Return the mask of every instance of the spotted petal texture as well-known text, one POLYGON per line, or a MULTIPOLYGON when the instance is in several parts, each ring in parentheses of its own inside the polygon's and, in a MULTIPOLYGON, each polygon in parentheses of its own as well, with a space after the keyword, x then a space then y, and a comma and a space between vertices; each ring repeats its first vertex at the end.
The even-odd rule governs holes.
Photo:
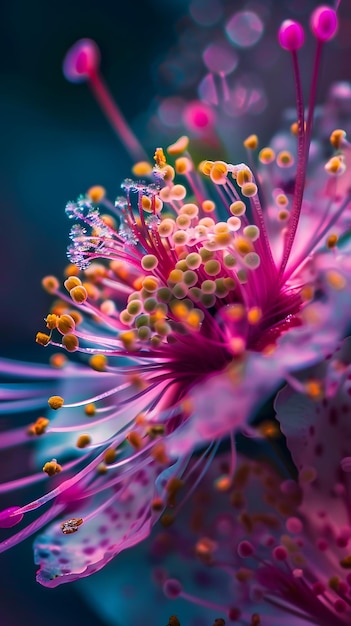
POLYGON ((279 393, 276 403, 277 416, 287 440, 288 446, 295 464, 300 473, 300 481, 305 494, 303 509, 311 518, 320 523, 327 515, 339 528, 350 523, 342 495, 346 495, 347 475, 342 469, 341 461, 351 455, 351 379, 351 339, 348 339, 327 363, 309 370, 301 377, 301 381, 311 379, 324 381, 324 394, 320 399, 314 400, 287 387, 279 393))
POLYGON ((156 463, 150 462, 145 468, 138 471, 123 482, 118 490, 105 492, 98 502, 93 496, 85 506, 73 505, 65 519, 59 519, 34 541, 34 552, 35 562, 40 566, 37 575, 37 581, 49 588, 90 575, 103 567, 121 551, 134 545, 147 537, 155 520, 155 515, 151 511, 151 502, 154 497, 162 495, 168 478, 179 471, 181 464, 171 466, 158 475, 156 463), (62 534, 61 522, 74 518, 83 518, 83 524, 72 534, 62 534))

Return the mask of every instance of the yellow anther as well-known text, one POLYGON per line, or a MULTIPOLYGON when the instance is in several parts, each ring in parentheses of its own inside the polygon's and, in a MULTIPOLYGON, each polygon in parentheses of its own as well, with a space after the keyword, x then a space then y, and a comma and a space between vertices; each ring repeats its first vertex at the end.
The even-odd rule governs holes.
POLYGON ((234 279, 230 277, 227 277, 223 279, 223 281, 225 286, 228 291, 234 290, 236 286, 236 283, 234 279))
MULTIPOLYGON (((117 230, 117 223, 115 219, 110 215, 106 214, 101 214, 101 216, 100 217, 102 222, 107 226, 112 229, 117 230)), ((89 269, 88 267, 86 271, 85 269, 85 274, 89 275, 89 269), (87 271, 88 269, 88 273, 87 271)), ((99 265, 101 268, 100 264, 99 265)))
POLYGON ((234 322, 238 322, 238 321, 242 320, 245 314, 245 307, 241 304, 232 304, 234 305, 229 305, 226 310, 226 314, 230 320, 234 322))
POLYGON ((219 232, 215 234, 214 240, 217 245, 221 247, 223 247, 227 246, 231 243, 232 239, 232 236, 230 232, 219 232))
POLYGON ((255 241, 259 238, 260 234, 260 232, 259 228, 255 225, 250 225, 244 227, 243 232, 244 236, 249 238, 251 241, 255 241))
POLYGON ((324 168, 327 173, 337 176, 342 174, 345 172, 346 166, 344 162, 343 157, 342 155, 332 157, 325 165, 324 168))
POLYGON ((193 252, 195 253, 192 253, 188 254, 185 260, 188 268, 193 269, 193 270, 198 268, 201 264, 202 260, 200 254, 193 252))
POLYGON ((276 422, 267 420, 268 421, 265 421, 259 425, 258 430, 264 437, 271 438, 271 439, 279 437, 281 433, 278 425, 276 422))
POLYGON ((139 433, 135 431, 131 431, 127 436, 127 440, 130 444, 131 446, 137 450, 141 449, 143 446, 143 441, 139 433))
POLYGON ((116 308, 115 304, 112 300, 108 299, 109 300, 104 300, 100 305, 100 310, 104 315, 109 316, 113 316, 116 312, 116 308))
MULTIPOLYGON (((299 127, 298 122, 295 122, 290 126, 290 130, 293 135, 297 136, 299 131, 299 127)), ((306 121, 304 124, 304 132, 306 129, 306 121)))
POLYGON ((132 331, 127 331, 120 334, 119 337, 123 345, 126 350, 133 350, 135 343, 136 337, 134 332, 132 331))
POLYGON ((256 184, 251 182, 246 182, 248 183, 244 183, 241 189, 242 194, 246 197, 252 197, 256 195, 257 195, 258 189, 256 184))
POLYGON ((82 449, 90 445, 91 441, 91 438, 89 434, 81 434, 78 438, 76 443, 76 447, 82 449))
POLYGON ((64 335, 71 333, 75 330, 75 322, 72 316, 67 314, 63 314, 58 318, 57 323, 57 327, 60 332, 64 335))
MULTIPOLYGON (((92 262, 84 271, 84 275, 88 278, 90 283, 98 284, 105 278, 108 272, 106 267, 100 263, 92 262)), ((115 228, 115 224, 113 218, 108 215, 102 215, 101 218, 103 221, 114 228, 115 228)))
POLYGON ((172 187, 170 192, 171 194, 171 198, 174 200, 182 200, 185 198, 186 194, 186 189, 183 185, 177 184, 172 187))
POLYGON ((161 337, 165 337, 169 335, 172 331, 171 327, 168 323, 163 320, 156 320, 154 324, 154 328, 155 332, 159 334, 161 337))
POLYGON ((169 218, 164 218, 160 223, 158 227, 158 231, 160 236, 163 237, 169 237, 172 233, 174 229, 175 225, 175 221, 173 219, 169 218))
POLYGON ((315 400, 319 400, 322 396, 323 394, 323 390, 322 386, 321 381, 313 379, 311 379, 305 383, 305 390, 307 395, 311 398, 315 400))
POLYGON ((162 424, 154 424, 156 425, 152 425, 147 428, 147 433, 150 438, 153 439, 157 437, 161 436, 165 434, 165 426, 162 424))
POLYGON ((185 203, 181 208, 180 210, 180 214, 184 214, 188 216, 192 219, 197 217, 199 212, 199 207, 194 203, 185 203))
POLYGON ((42 279, 42 285, 45 290, 49 293, 55 293, 59 288, 59 283, 56 277, 52 276, 47 276, 42 279))
POLYGON ((187 316, 186 318, 186 322, 189 326, 195 330, 199 329, 203 320, 204 315, 202 311, 198 309, 193 309, 195 310, 190 311, 187 316))
POLYGON ((244 339, 240 337, 233 337, 229 342, 229 348, 231 351, 233 355, 238 356, 242 354, 245 350, 246 345, 244 339))
POLYGON ((74 275, 73 276, 69 276, 64 282, 64 285, 67 291, 69 291, 75 287, 78 286, 80 286, 82 283, 78 276, 74 275))
POLYGON ((67 358, 64 354, 60 353, 55 353, 57 354, 53 354, 50 358, 50 364, 55 368, 59 369, 63 367, 67 362, 67 358))
POLYGON ((105 355, 100 354, 96 354, 92 356, 91 356, 89 360, 89 364, 95 371, 102 372, 106 370, 106 367, 108 363, 107 358, 105 355))
POLYGON ((286 195, 281 193, 276 196, 275 200, 278 206, 284 207, 288 205, 288 199, 286 195))
POLYGON ((273 149, 269 147, 265 147, 260 150, 259 155, 259 161, 263 164, 269 164, 273 162, 275 158, 275 153, 273 149))
POLYGON ((281 210, 280 212, 279 210, 278 217, 279 221, 283 222, 287 220, 289 217, 289 211, 285 210, 281 210))
POLYGON ((184 320, 188 317, 189 311, 188 307, 182 302, 180 301, 174 301, 170 303, 171 310, 175 317, 181 320, 184 320))
POLYGON ((48 419, 44 417, 39 417, 36 421, 28 427, 27 432, 29 435, 34 436, 39 436, 44 434, 49 423, 48 419))
POLYGON ((115 449, 113 448, 109 448, 105 451, 103 459, 105 464, 108 465, 113 464, 117 456, 117 453, 115 449))
POLYGON ((254 325, 259 323, 262 317, 262 312, 261 308, 257 307, 253 307, 247 311, 247 317, 249 324, 250 324, 254 325))
POLYGON ((89 417, 93 417, 96 413, 96 408, 94 403, 90 403, 86 405, 84 409, 85 414, 89 417))
POLYGON ((188 136, 184 136, 186 135, 180 137, 177 141, 167 147, 167 152, 170 154, 174 155, 179 154, 183 152, 187 149, 189 144, 189 140, 188 136))
POLYGON ((156 461, 162 465, 165 465, 169 463, 169 458, 166 452, 166 450, 165 445, 161 442, 157 442, 153 447, 151 451, 151 455, 156 461))
POLYGON ((330 142, 334 149, 339 150, 342 146, 346 137, 346 132, 342 129, 336 129, 331 133, 330 138, 330 142))
POLYGON ((213 161, 205 160, 206 161, 202 161, 199 165, 199 171, 205 175, 208 176, 210 176, 211 171, 214 164, 214 162, 213 161))
POLYGON ((237 184, 241 187, 247 183, 251 183, 252 179, 252 174, 250 170, 245 168, 238 171, 236 177, 237 184))
POLYGON ((234 241, 234 246, 237 251, 242 255, 245 255, 254 250, 253 246, 250 240, 245 239, 241 237, 237 237, 234 241))
POLYGON ((235 266, 237 261, 236 260, 234 256, 230 254, 226 254, 223 259, 223 262, 226 268, 231 268, 235 266))
POLYGON ((244 147, 250 150, 255 150, 258 146, 258 139, 257 135, 253 134, 251 135, 250 135, 245 139, 243 143, 244 147))
POLYGON ((219 274, 221 270, 221 265, 218 260, 212 259, 207 261, 206 261, 204 265, 204 271, 210 276, 215 276, 219 274))
POLYGON ((193 168, 193 164, 189 157, 181 157, 176 159, 175 164, 175 170, 177 174, 184 175, 190 172, 193 168))
POLYGON ((65 335, 64 335, 62 339, 62 343, 65 348, 70 352, 73 352, 77 350, 79 346, 79 341, 77 337, 73 334, 69 333, 65 335))
POLYGON ((208 293, 212 294, 215 292, 216 288, 216 284, 214 280, 204 280, 201 285, 201 291, 204 293, 208 293))
POLYGON ((80 286, 76 286, 72 288, 69 292, 72 299, 76 304, 81 304, 87 300, 88 294, 86 288, 81 285, 80 286))
POLYGON ((67 303, 62 300, 55 300, 51 308, 51 312, 54 313, 59 316, 65 312, 66 312, 67 308, 67 303))
POLYGON ((207 228, 212 228, 215 224, 216 223, 214 219, 210 217, 204 217, 199 220, 199 225, 203 226, 207 228))
POLYGON ((217 161, 213 163, 210 173, 211 180, 216 184, 221 185, 225 185, 227 181, 227 179, 228 167, 226 163, 222 161, 217 161))
POLYGON ((137 315, 139 315, 142 311, 142 304, 140 300, 133 300, 128 303, 127 310, 128 315, 132 316, 133 318, 137 315))
POLYGON ((227 222, 217 222, 214 226, 214 232, 217 233, 228 233, 229 231, 228 225, 227 222))
POLYGON ((144 256, 141 261, 141 265, 144 270, 152 270, 156 268, 158 264, 158 259, 155 255, 151 254, 147 254, 149 255, 144 255, 144 256))
POLYGON ((50 477, 61 472, 62 470, 62 466, 55 461, 57 460, 53 460, 45 463, 42 469, 50 477))
POLYGON ((205 213, 210 213, 214 211, 216 207, 215 203, 213 201, 209 200, 206 200, 202 202, 202 208, 205 213))
POLYGON ((314 287, 311 285, 305 285, 302 289, 300 294, 303 301, 311 301, 314 295, 314 287))
POLYGON ((176 223, 177 227, 181 229, 188 229, 191 223, 191 219, 189 215, 185 214, 180 214, 176 219, 176 223))
POLYGON ((45 333, 39 332, 38 332, 35 339, 36 343, 37 343, 43 346, 47 346, 49 343, 51 339, 51 337, 45 333))
POLYGON ((246 210, 246 206, 243 201, 234 201, 230 206, 229 209, 233 216, 239 217, 243 215, 244 214, 246 210))
POLYGON ((142 284, 143 288, 147 290, 148 292, 153 293, 158 289, 159 284, 158 280, 154 277, 152 276, 148 276, 143 279, 142 284))
POLYGON ((169 275, 168 280, 171 284, 175 284, 182 281, 184 272, 178 269, 174 269, 173 271, 172 269, 169 275))
POLYGON ((134 316, 129 313, 126 309, 125 309, 120 312, 119 317, 120 321, 125 325, 128 326, 132 324, 134 320, 134 316))
POLYGON ((161 169, 162 168, 167 164, 167 161, 164 152, 162 148, 157 148, 154 155, 154 159, 155 161, 156 167, 161 169))
POLYGON ((142 209, 147 212, 152 212, 152 202, 150 197, 144 195, 143 197, 142 195, 141 201, 142 209))
POLYGON ((338 235, 334 234, 331 234, 327 239, 327 247, 330 249, 334 248, 337 245, 338 241, 338 235))
POLYGON ((327 282, 330 286, 336 290, 342 290, 345 288, 346 284, 346 280, 343 275, 342 275, 338 272, 334 270, 330 270, 326 272, 326 278, 327 282))
POLYGON ((276 162, 277 161, 278 166, 283 168, 292 166, 294 162, 294 159, 292 155, 289 151, 285 150, 281 151, 277 154, 276 162))
POLYGON ((159 173, 162 177, 165 182, 170 183, 174 180, 175 176, 175 170, 171 165, 167 164, 166 166, 159 170, 159 173))
POLYGON ((215 481, 214 486, 217 491, 224 492, 229 490, 232 484, 232 480, 228 475, 225 475, 221 476, 215 481))
POLYGON ((51 330, 55 329, 57 327, 58 317, 57 315, 53 314, 49 314, 45 319, 47 328, 51 330))
POLYGON ((132 173, 137 177, 141 177, 148 176, 152 174, 153 169, 150 163, 146 161, 140 161, 135 164, 132 168, 132 173))
POLYGON ((242 284, 246 284, 248 280, 248 276, 246 270, 244 269, 239 269, 237 272, 237 277, 241 285, 242 284))
POLYGON ((99 185, 95 185, 95 186, 90 187, 87 192, 87 195, 90 200, 94 203, 98 203, 102 201, 106 195, 106 191, 104 187, 99 185))
POLYGON ((64 270, 64 276, 68 277, 67 278, 71 276, 78 276, 80 272, 80 270, 75 264, 71 263, 67 265, 64 270))
POLYGON ((48 403, 51 409, 57 410, 61 408, 64 404, 64 401, 63 397, 59 396, 52 396, 48 398, 48 403))
POLYGON ((98 300, 100 296, 100 292, 98 288, 93 284, 89 282, 84 282, 82 285, 83 288, 85 288, 88 297, 92 300, 98 300))

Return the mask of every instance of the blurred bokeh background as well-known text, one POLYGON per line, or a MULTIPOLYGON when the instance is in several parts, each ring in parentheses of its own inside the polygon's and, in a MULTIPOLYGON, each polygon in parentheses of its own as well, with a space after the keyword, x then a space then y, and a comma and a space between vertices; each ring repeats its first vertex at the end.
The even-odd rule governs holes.
MULTIPOLYGON (((36 331, 42 328, 49 301, 40 284, 43 274, 60 275, 65 264, 69 225, 64 212, 65 201, 75 198, 93 184, 103 184, 112 199, 118 194, 121 180, 130 174, 132 162, 98 109, 86 85, 73 85, 65 81, 61 68, 66 50, 79 38, 90 37, 98 43, 102 54, 102 71, 120 107, 150 153, 157 144, 174 140, 186 130, 198 140, 205 139, 218 129, 226 150, 238 162, 242 157, 241 141, 248 133, 257 132, 265 143, 282 121, 282 111, 293 104, 294 94, 289 59, 276 45, 276 30, 283 17, 294 17, 306 23, 311 9, 319 4, 314 0, 138 0, 123 3, 110 0, 61 0, 57 2, 14 0, 2 4, 0 107, 1 145, 0 168, 1 240, 0 343, 2 356, 47 361, 47 354, 33 342, 36 331), (191 105, 201 97, 207 119, 205 127, 195 125, 191 105), (225 94, 225 85, 235 96, 231 107, 225 94), (214 56, 210 45, 218 47, 214 56), (242 11, 251 15, 242 19, 242 11)), ((99 615, 98 602, 92 610, 77 593, 75 585, 53 591, 41 588, 34 583, 31 543, 27 543, 1 557, 0 626, 76 626, 109 624, 99 615)), ((351 0, 342 0, 340 11, 342 19, 338 35, 325 52, 318 99, 322 103, 332 81, 351 80, 351 0)), ((307 89, 312 63, 314 42, 308 36, 302 65, 303 83, 307 89)), ((130 568, 135 567, 131 551, 130 568)), ((123 620, 124 626, 134 626, 123 620)))

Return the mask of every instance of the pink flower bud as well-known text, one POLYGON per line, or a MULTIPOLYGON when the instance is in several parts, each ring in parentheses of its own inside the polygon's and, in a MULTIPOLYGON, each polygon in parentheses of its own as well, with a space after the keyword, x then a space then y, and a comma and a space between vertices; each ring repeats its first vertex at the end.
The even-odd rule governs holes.
POLYGON ((310 23, 311 29, 315 37, 322 42, 326 42, 333 38, 337 30, 338 25, 338 21, 336 13, 331 7, 327 6, 321 6, 316 8, 313 12, 311 16, 310 23))
POLYGON ((96 43, 90 39, 81 39, 70 48, 66 54, 63 64, 63 73, 67 80, 71 82, 83 82, 89 79, 90 75, 96 72, 99 66, 100 58, 100 52, 96 43))
POLYGON ((302 47, 304 40, 304 32, 303 28, 300 23, 292 20, 285 20, 281 25, 278 34, 278 40, 281 47, 291 52, 295 51, 302 47))

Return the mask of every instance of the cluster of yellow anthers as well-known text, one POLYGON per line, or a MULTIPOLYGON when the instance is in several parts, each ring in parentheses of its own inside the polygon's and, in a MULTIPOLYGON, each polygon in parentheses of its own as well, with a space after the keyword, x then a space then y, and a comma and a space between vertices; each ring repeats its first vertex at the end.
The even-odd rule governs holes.
MULTIPOLYGON (((158 219, 145 231, 145 220, 135 215, 134 233, 140 233, 139 243, 141 244, 140 269, 135 266, 135 257, 131 261, 127 251, 118 254, 105 265, 93 261, 79 278, 80 270, 72 263, 66 270, 65 287, 74 305, 81 305, 88 301, 95 306, 90 307, 96 321, 118 319, 118 338, 124 350, 133 351, 146 346, 157 348, 161 343, 172 342, 175 334, 200 330, 206 310, 230 303, 233 319, 240 319, 244 314, 251 325, 260 322, 262 313, 257 305, 246 310, 242 304, 236 302, 234 291, 249 282, 251 272, 259 268, 269 246, 266 241, 261 241, 260 223, 264 224, 256 180, 251 169, 244 163, 235 165, 219 161, 203 161, 199 166, 199 171, 214 183, 219 194, 222 220, 218 219, 218 210, 214 201, 208 198, 202 181, 187 150, 188 138, 183 136, 166 151, 175 158, 174 167, 168 163, 162 148, 155 150, 155 167, 145 162, 136 163, 132 172, 139 177, 154 174, 163 180, 164 186, 154 194, 139 193, 138 209, 158 219), (118 311, 104 282, 105 278, 126 284, 126 307, 118 311), (177 173, 185 176, 192 200, 187 202, 187 189, 184 185, 173 182, 177 173), (255 224, 249 222, 248 206, 256 217, 255 224)), ((35 340, 43 346, 50 344, 54 328, 62 334, 62 345, 71 353, 79 348, 79 333, 75 331, 82 318, 78 311, 70 309, 66 302, 58 300, 45 321, 50 334, 39 332, 35 340)), ((339 175, 345 168, 341 150, 345 140, 345 131, 335 130, 329 139, 337 153, 324 166, 330 175, 339 175)), ((270 146, 261 148, 258 154, 259 163, 268 166, 273 163, 282 168, 292 167, 294 157, 286 149, 276 154, 270 146)), ((279 189, 272 188, 272 196, 277 210, 276 217, 283 225, 288 222, 291 197, 279 189)), ((98 185, 88 191, 86 199, 95 205, 104 203, 105 190, 98 185)), ((43 281, 44 288, 51 293, 59 293, 59 285, 56 277, 48 276, 43 281)), ((92 367, 98 371, 106 368, 106 358, 97 354, 90 361, 92 367)), ((112 241, 114 234, 118 237, 113 218, 108 215, 101 215, 101 223, 109 226, 112 241)), ((243 143, 249 152, 258 148, 257 135, 251 135, 243 143)), ((331 248, 337 244, 337 235, 330 235, 326 243, 331 248)), ((52 364, 60 366, 59 355, 54 355, 52 364)), ((91 237, 99 237, 98 228, 92 231, 91 237)), ((290 128, 296 134, 296 124, 290 128)))

